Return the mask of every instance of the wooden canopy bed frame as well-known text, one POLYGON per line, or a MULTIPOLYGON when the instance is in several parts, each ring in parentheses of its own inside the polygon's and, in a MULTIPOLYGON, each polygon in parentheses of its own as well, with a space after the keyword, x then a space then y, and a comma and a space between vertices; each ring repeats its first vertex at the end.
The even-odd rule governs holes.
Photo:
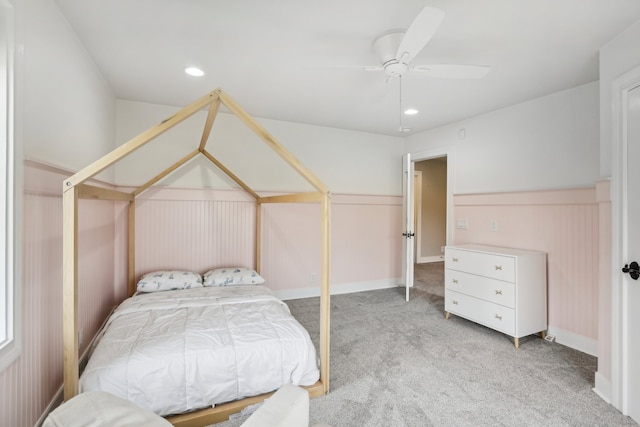
MULTIPOLYGON (((260 273, 261 247, 261 205, 267 203, 319 203, 321 211, 320 334, 319 339, 320 379, 316 384, 306 387, 313 398, 329 392, 330 273, 330 193, 326 186, 306 168, 283 146, 221 89, 216 89, 92 163, 63 182, 63 333, 64 355, 64 400, 68 400, 79 393, 78 291, 78 199, 92 199, 129 202, 128 257, 128 283, 129 295, 133 295, 135 288, 135 222, 136 198, 143 192, 196 156, 203 155, 256 200, 256 243, 255 250, 256 270, 260 273), (317 191, 266 197, 261 197, 206 150, 206 145, 220 105, 224 105, 308 182, 317 191), (87 185, 86 181, 184 120, 208 106, 208 113, 198 148, 173 164, 153 178, 130 193, 87 185)), ((176 426, 201 426, 226 420, 232 414, 263 400, 272 393, 268 393, 192 412, 168 417, 169 421, 176 426)))

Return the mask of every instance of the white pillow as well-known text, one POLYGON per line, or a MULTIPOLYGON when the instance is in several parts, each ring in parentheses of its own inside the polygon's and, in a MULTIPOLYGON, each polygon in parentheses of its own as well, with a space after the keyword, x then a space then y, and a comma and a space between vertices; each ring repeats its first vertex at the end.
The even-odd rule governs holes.
POLYGON ((155 292, 172 290, 187 289, 202 287, 202 278, 200 274, 188 271, 165 270, 146 273, 139 281, 137 285, 137 291, 142 292, 155 292))
POLYGON ((260 276, 257 272, 251 269, 242 267, 230 267, 226 268, 219 268, 208 271, 204 275, 204 286, 220 286, 243 285, 255 285, 264 283, 265 279, 260 276))

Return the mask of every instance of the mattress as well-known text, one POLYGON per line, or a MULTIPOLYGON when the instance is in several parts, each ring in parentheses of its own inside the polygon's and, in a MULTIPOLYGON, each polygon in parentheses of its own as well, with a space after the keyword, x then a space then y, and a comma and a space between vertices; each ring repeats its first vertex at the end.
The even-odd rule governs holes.
POLYGON ((126 300, 114 311, 100 335, 79 383, 80 391, 106 391, 160 415, 178 414, 275 390, 285 384, 312 385, 319 379, 319 372, 315 349, 308 333, 290 313, 286 304, 272 295, 271 291, 263 286, 228 286, 189 289, 136 295, 126 300))

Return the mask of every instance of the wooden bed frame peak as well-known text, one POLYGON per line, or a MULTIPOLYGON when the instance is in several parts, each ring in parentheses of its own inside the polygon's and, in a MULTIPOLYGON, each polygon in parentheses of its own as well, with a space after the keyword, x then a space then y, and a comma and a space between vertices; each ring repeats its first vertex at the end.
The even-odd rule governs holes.
MULTIPOLYGON (((267 203, 319 203, 321 211, 320 332, 319 356, 320 360, 320 381, 307 388, 312 398, 329 392, 330 279, 330 227, 331 195, 327 187, 282 145, 232 99, 225 92, 218 88, 190 104, 173 115, 138 135, 67 179, 63 183, 63 323, 64 369, 64 397, 65 401, 78 394, 79 364, 78 320, 78 199, 93 199, 129 202, 128 259, 128 283, 130 296, 135 292, 135 199, 143 192, 197 156, 202 155, 210 161, 256 200, 256 245, 255 249, 256 271, 260 272, 261 205, 267 203), (220 104, 224 105, 313 187, 316 191, 267 197, 261 197, 209 152, 206 147, 220 104), (198 148, 168 167, 153 178, 130 193, 84 184, 91 178, 189 117, 208 107, 208 113, 198 148)), ((270 393, 168 418, 173 425, 188 427, 202 426, 228 419, 229 415, 241 411, 244 407, 262 401, 272 393, 270 393)))

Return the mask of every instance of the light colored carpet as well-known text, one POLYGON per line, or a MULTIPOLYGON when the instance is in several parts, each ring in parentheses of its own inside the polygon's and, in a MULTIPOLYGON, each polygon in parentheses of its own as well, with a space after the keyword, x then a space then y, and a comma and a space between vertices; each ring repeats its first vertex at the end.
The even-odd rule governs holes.
MULTIPOLYGON (((333 296, 331 303, 331 390, 328 395, 312 399, 310 405, 310 423, 325 422, 337 427, 344 426, 622 426, 636 424, 599 398, 592 390, 597 358, 554 343, 549 343, 534 335, 520 339, 520 348, 515 348, 510 337, 454 316, 445 321, 443 311, 442 262, 416 268, 416 284, 409 303, 404 301, 404 289, 388 289, 333 296)), ((296 318, 307 328, 316 343, 318 335, 319 298, 310 298, 287 302, 296 318)), ((221 427, 237 427, 248 417, 243 416, 215 425, 221 427)))

